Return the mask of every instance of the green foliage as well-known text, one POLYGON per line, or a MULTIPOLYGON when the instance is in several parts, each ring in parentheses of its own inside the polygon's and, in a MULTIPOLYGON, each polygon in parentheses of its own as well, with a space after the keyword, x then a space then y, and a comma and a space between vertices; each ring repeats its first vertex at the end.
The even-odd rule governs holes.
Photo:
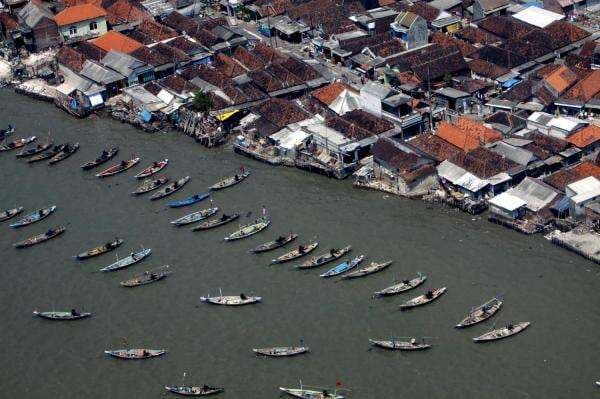
POLYGON ((199 91, 195 93, 192 104, 192 107, 195 111, 200 112, 204 112, 209 111, 212 107, 213 105, 210 99, 206 94, 201 91, 199 91))

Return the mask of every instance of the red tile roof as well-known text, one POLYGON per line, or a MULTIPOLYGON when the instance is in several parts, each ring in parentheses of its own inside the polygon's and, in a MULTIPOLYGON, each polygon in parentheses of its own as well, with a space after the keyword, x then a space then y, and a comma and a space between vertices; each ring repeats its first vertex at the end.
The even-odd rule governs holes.
POLYGON ((139 21, 146 19, 152 19, 151 15, 133 3, 127 0, 119 0, 106 9, 108 22, 112 25, 117 25, 128 22, 139 21))
POLYGON ((492 63, 481 59, 477 59, 469 61, 468 65, 472 72, 480 76, 487 77, 493 79, 495 79, 506 74, 511 71, 508 69, 492 63))
POLYGON ((345 89, 352 90, 350 87, 343 83, 339 82, 334 82, 320 88, 312 91, 311 95, 326 105, 330 105, 345 89))
POLYGON ((466 57, 476 52, 477 48, 469 43, 459 39, 452 36, 447 35, 441 32, 434 32, 431 38, 431 42, 436 43, 442 46, 446 47, 456 45, 463 56, 466 57))
POLYGON ((119 51, 126 53, 130 53, 138 49, 144 45, 122 34, 115 31, 109 31, 104 35, 99 38, 92 41, 94 45, 106 51, 114 50, 119 51))
POLYGON ((14 29, 18 27, 18 23, 16 19, 12 17, 9 13, 5 12, 0 12, 0 25, 4 26, 6 30, 14 29))
POLYGON ((600 92, 600 70, 594 70, 588 74, 585 78, 581 80, 577 83, 564 94, 564 99, 577 100, 586 102, 592 99, 596 94, 600 92))
POLYGON ((58 26, 70 25, 75 23, 89 20, 104 17, 106 17, 107 13, 104 9, 95 5, 89 4, 83 4, 67 8, 55 15, 55 20, 58 26))
POLYGON ((498 141, 502 139, 502 134, 485 126, 481 123, 465 117, 460 117, 455 126, 442 120, 438 127, 436 135, 464 151, 469 151, 488 143, 498 141))
POLYGON ((171 38, 178 36, 177 32, 166 25, 162 24, 150 19, 144 19, 140 24, 137 29, 151 38, 156 42, 171 38))
POLYGON ((571 71, 568 67, 563 65, 554 71, 549 74, 545 77, 545 81, 549 86, 555 90, 558 95, 560 95, 567 90, 567 89, 577 82, 577 75, 571 71))
POLYGON ((76 72, 81 71, 84 63, 87 59, 85 55, 78 51, 73 48, 67 46, 63 46, 58 50, 56 57, 57 62, 63 65, 76 72))
POLYGON ((218 70, 226 76, 231 78, 236 77, 242 75, 248 71, 242 66, 242 65, 232 58, 222 53, 217 54, 214 66, 218 70))
POLYGON ((437 136, 432 134, 422 134, 408 141, 408 143, 434 159, 438 162, 441 162, 461 152, 459 148, 451 144, 437 136))
POLYGON ((544 179, 544 182, 557 189, 564 191, 566 186, 581 179, 592 176, 600 179, 600 166, 597 165, 589 161, 587 161, 568 169, 564 169, 552 174, 544 179))
POLYGON ((253 55, 247 50, 243 46, 238 46, 233 53, 233 57, 245 66, 249 70, 255 70, 259 69, 264 68, 265 64, 258 58, 253 55))
POLYGON ((600 139, 600 126, 591 124, 566 138, 566 141, 574 145, 579 148, 584 148, 589 146, 599 141, 600 139))

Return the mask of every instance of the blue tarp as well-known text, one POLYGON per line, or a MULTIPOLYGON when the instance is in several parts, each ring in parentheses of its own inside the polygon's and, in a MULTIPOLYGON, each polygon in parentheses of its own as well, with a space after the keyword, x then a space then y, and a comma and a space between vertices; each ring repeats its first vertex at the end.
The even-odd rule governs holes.
POLYGON ((521 79, 513 78, 512 78, 503 83, 502 86, 504 88, 510 88, 514 86, 521 81, 519 80, 521 79))
POLYGON ((568 197, 564 196, 559 200, 559 201, 554 204, 551 208, 555 210, 560 213, 562 213, 566 212, 569 208, 570 202, 568 197))
POLYGON ((69 105, 71 109, 76 110, 78 107, 76 99, 75 100, 74 98, 70 100, 69 105))
POLYGON ((148 111, 144 109, 139 113, 140 118, 145 122, 150 122, 152 118, 152 114, 148 111))

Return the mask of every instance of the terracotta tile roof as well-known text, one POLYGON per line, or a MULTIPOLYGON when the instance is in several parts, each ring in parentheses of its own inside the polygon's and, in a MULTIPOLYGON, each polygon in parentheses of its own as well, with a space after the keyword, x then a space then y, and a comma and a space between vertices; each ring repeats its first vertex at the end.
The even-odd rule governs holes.
POLYGON ((386 132, 394 128, 394 125, 390 122, 381 118, 375 116, 369 113, 359 109, 357 109, 343 115, 342 118, 351 122, 357 124, 363 128, 375 134, 378 134, 386 132))
POLYGON ((156 42, 171 38, 178 36, 177 32, 166 25, 162 24, 150 19, 144 19, 136 29, 152 38, 156 42))
POLYGON ((66 8, 62 11, 55 15, 55 20, 58 26, 70 25, 75 23, 103 17, 107 15, 106 11, 102 8, 91 4, 83 4, 70 7, 66 8))
POLYGON ((256 57, 243 47, 239 45, 235 50, 233 54, 233 58, 234 58, 245 66, 249 70, 256 70, 264 68, 265 64, 260 59, 256 57))
POLYGON ((291 87, 299 85, 303 83, 303 81, 288 70, 279 64, 273 64, 265 68, 265 72, 266 71, 281 81, 285 87, 291 87))
POLYGON ((527 62, 528 58, 513 52, 512 52, 510 48, 503 48, 492 46, 485 46, 471 56, 471 58, 484 60, 509 69, 523 64, 527 62))
POLYGON ((228 21, 227 23, 227 18, 223 16, 215 18, 205 18, 199 21, 199 23, 202 27, 202 28, 206 29, 210 31, 216 27, 219 26, 229 26, 228 21))
POLYGON ((92 60, 99 61, 106 55, 106 51, 96 46, 92 43, 88 41, 84 41, 76 44, 74 48, 87 57, 87 58, 92 60))
POLYGON ((80 72, 83 67, 84 62, 88 59, 86 56, 73 48, 67 46, 63 46, 58 50, 56 57, 57 62, 63 65, 76 72, 80 72))
POLYGON ((437 136, 432 134, 421 134, 408 141, 409 144, 417 148, 439 163, 461 152, 459 148, 451 144, 437 136))
POLYGON ((345 89, 355 91, 345 84, 340 82, 334 82, 322 87, 312 91, 311 95, 323 103, 329 106, 345 89))
POLYGON ((283 84, 280 80, 268 73, 264 70, 259 70, 255 71, 252 71, 247 74, 252 80, 259 88, 267 93, 270 93, 284 88, 283 84))
POLYGON ((545 65, 536 71, 535 76, 542 79, 544 78, 561 67, 561 65, 553 64, 549 64, 545 65))
POLYGON ((584 78, 589 74, 591 67, 591 57, 583 57, 579 55, 574 53, 569 53, 565 58, 565 64, 577 75, 580 80, 584 78))
POLYGON ((282 54, 268 46, 262 42, 261 42, 255 46, 251 53, 260 59, 266 64, 278 61, 284 61, 286 57, 285 58, 282 54))
POLYGON ((600 167, 590 161, 586 161, 571 168, 561 170, 552 174, 544 179, 544 182, 559 190, 564 191, 566 186, 581 179, 592 176, 600 180, 600 167))
POLYGON ((599 141, 600 139, 600 126, 591 124, 566 138, 566 141, 570 143, 579 148, 585 148, 599 141))
POLYGON ((484 119, 484 122, 488 124, 497 124, 505 126, 509 128, 514 131, 519 129, 525 128, 526 124, 526 119, 520 117, 514 114, 504 111, 498 111, 484 119))
POLYGON ((217 87, 223 88, 229 85, 234 85, 235 82, 216 69, 205 65, 196 65, 187 68, 182 71, 180 75, 187 80, 191 80, 197 77, 217 87))
POLYGON ((8 13, 6 12, 0 12, 0 25, 4 26, 6 28, 5 29, 9 30, 17 28, 19 24, 18 24, 17 20, 8 13))
POLYGON ((303 81, 308 81, 316 79, 322 76, 311 66, 307 64, 292 57, 289 57, 279 64, 298 77, 303 81))
POLYGON ((248 99, 250 101, 256 101, 267 97, 267 95, 262 91, 254 84, 252 82, 248 82, 237 86, 237 89, 241 91, 248 99))
POLYGON ((106 51, 114 50, 119 51, 126 53, 130 53, 143 46, 142 44, 122 34, 115 31, 110 31, 102 36, 92 41, 94 45, 106 51))
POLYGON ((572 87, 562 96, 566 99, 575 100, 586 102, 590 100, 597 94, 600 92, 600 70, 594 70, 588 74, 585 78, 581 80, 572 87))
POLYGON ((535 91, 534 95, 542 104, 546 106, 550 106, 552 104, 556 101, 557 97, 548 90, 545 86, 541 86, 537 91, 535 91))
POLYGON ((478 79, 465 79, 455 86, 456 89, 466 92, 470 94, 474 94, 474 93, 485 89, 489 87, 493 86, 493 84, 487 81, 482 80, 478 79))
POLYGON ((185 52, 186 54, 191 55, 205 50, 205 48, 199 44, 192 41, 183 36, 180 36, 166 43, 171 46, 179 49, 185 52))
POLYGON ((579 55, 583 57, 592 57, 596 48, 599 44, 595 41, 587 41, 581 48, 579 52, 579 55))
POLYGON ((455 126, 444 121, 440 122, 436 132, 436 135, 464 151, 469 151, 488 143, 501 140, 503 136, 498 132, 485 126, 481 123, 465 117, 460 117, 455 126))
POLYGON ((172 61, 171 60, 159 52, 145 46, 144 46, 130 53, 135 58, 142 61, 151 66, 156 67, 168 64, 172 61))
POLYGON ((503 40, 498 37, 490 33, 476 27, 468 26, 456 33, 456 36, 472 44, 480 44, 485 45, 494 43, 503 40))
POLYGON ((444 47, 455 45, 457 46, 463 56, 466 57, 472 54, 477 51, 477 48, 469 43, 454 37, 445 34, 438 31, 433 33, 431 37, 431 42, 436 43, 444 47))
POLYGON ((154 39, 142 32, 138 30, 135 30, 131 31, 125 31, 125 35, 130 38, 136 41, 145 45, 147 45, 152 44, 156 42, 154 39))
POLYGON ((536 145, 552 153, 553 154, 557 154, 567 148, 569 144, 564 140, 553 137, 534 131, 529 133, 526 138, 530 140, 533 140, 536 145))
POLYGON ((535 29, 534 27, 518 20, 507 16, 492 16, 478 22, 478 27, 495 35, 504 39, 516 39, 520 38, 529 32, 535 29))
POLYGON ((586 31, 576 26, 569 22, 563 21, 556 21, 542 29, 557 40, 561 40, 561 37, 568 39, 568 44, 581 40, 589 36, 591 34, 586 31))
POLYGON ((205 29, 201 28, 191 34, 190 35, 198 41, 202 45, 208 48, 212 47, 219 42, 219 38, 211 32, 205 29))
POLYGON ((191 59, 185 52, 179 49, 164 43, 159 43, 153 46, 152 45, 152 50, 157 51, 165 57, 174 62, 181 63, 190 61, 191 59))
POLYGON ((433 45, 388 59, 388 63, 392 66, 400 64, 405 65, 415 73, 421 80, 426 81, 429 79, 438 79, 443 77, 447 74, 453 74, 469 68, 457 47, 453 45, 451 46, 443 47, 437 44, 433 45))
POLYGON ((199 24, 195 20, 180 13, 176 11, 174 11, 165 18, 162 22, 166 25, 181 32, 185 32, 190 35, 192 35, 199 28, 199 24))
POLYGON ((245 103, 251 100, 240 90, 233 86, 227 86, 222 89, 223 91, 230 100, 232 104, 232 105, 236 105, 245 103))
POLYGON ((99 7, 103 7, 102 5, 102 1, 100 0, 62 0, 62 4, 66 7, 71 7, 79 5, 88 4, 92 4, 99 7))
POLYGON ((159 83, 163 86, 179 94, 194 93, 199 90, 198 86, 197 86, 178 75, 171 75, 159 81, 159 83))
POLYGON ((232 58, 224 54, 220 53, 221 54, 217 54, 214 65, 214 67, 226 76, 231 78, 239 76, 245 74, 247 71, 242 65, 232 58))
POLYGON ((506 74, 510 72, 510 70, 506 68, 500 66, 481 59, 477 59, 469 61, 468 65, 472 72, 480 76, 486 77, 491 79, 495 79, 506 74))
POLYGON ((562 65, 557 69, 546 76, 545 79, 546 84, 556 91, 557 94, 560 95, 567 90, 567 89, 577 82, 577 75, 566 66, 562 65))
POLYGON ((326 126, 337 131, 347 138, 355 140, 361 140, 373 136, 375 133, 368 131, 370 130, 365 129, 357 124, 342 118, 338 116, 331 116, 326 119, 326 126))
POLYGON ((405 50, 405 47, 402 42, 397 39, 392 39, 387 41, 373 45, 369 46, 369 50, 370 50, 377 56, 384 58, 386 58, 399 53, 405 50))
POLYGON ((533 93, 533 85, 530 80, 526 80, 517 84, 510 89, 501 96, 502 99, 519 102, 525 102, 530 99, 533 93))
POLYGON ((146 19, 152 19, 151 15, 133 3, 127 0, 118 0, 106 9, 108 22, 113 26, 132 21, 140 21, 146 19))
POLYGON ((518 166, 517 164, 484 147, 478 147, 470 151, 457 154, 449 159, 452 163, 464 169, 478 177, 486 179, 491 177, 497 174, 518 166))
POLYGON ((412 71, 404 71, 396 74, 396 77, 400 84, 400 85, 409 84, 413 84, 418 86, 422 84, 422 80, 412 71))
POLYGON ((150 82, 148 83, 147 83, 143 86, 144 88, 145 89, 151 93, 156 96, 162 89, 156 82, 150 82))
POLYGON ((311 116, 294 103, 290 101, 278 98, 271 98, 255 108, 255 111, 261 116, 277 127, 282 128, 289 124, 299 122, 306 119, 311 116))

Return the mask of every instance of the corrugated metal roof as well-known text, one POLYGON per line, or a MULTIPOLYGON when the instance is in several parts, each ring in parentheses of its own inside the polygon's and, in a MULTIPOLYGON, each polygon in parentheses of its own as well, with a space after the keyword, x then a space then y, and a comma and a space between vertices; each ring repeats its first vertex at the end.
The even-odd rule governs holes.
POLYGON ((125 79, 125 77, 117 72, 89 60, 86 60, 80 73, 83 76, 93 81, 104 85, 116 82, 125 79))

